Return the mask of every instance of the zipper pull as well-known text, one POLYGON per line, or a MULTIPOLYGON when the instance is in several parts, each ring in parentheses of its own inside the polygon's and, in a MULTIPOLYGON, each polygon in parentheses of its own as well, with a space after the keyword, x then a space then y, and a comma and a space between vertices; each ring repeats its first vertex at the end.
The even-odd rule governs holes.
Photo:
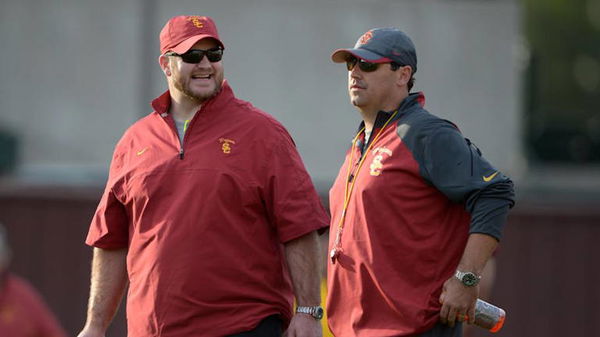
POLYGON ((179 154, 180 160, 183 160, 184 158, 184 149, 182 148, 180 148, 180 150, 179 154))

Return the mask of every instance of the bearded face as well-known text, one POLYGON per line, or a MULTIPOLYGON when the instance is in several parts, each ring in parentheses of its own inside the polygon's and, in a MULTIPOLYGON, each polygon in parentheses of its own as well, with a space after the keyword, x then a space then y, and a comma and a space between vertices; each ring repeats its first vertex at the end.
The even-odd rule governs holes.
MULTIPOLYGON (((214 62, 210 62, 205 55, 199 63, 186 63, 178 56, 169 56, 168 66, 170 71, 169 81, 171 85, 172 94, 180 94, 182 98, 186 98, 196 103, 202 103, 216 95, 221 89, 224 77, 224 73, 222 61, 214 62)), ((209 50, 218 46, 217 42, 211 39, 205 39, 196 43, 191 49, 209 50)))

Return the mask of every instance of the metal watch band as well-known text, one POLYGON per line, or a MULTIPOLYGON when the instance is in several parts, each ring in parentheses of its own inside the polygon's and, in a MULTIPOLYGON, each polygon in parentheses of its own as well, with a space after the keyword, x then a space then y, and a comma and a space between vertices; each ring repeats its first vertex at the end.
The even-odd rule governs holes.
POLYGON ((464 285, 468 287, 470 287, 474 286, 478 284, 481 278, 481 276, 476 274, 472 272, 465 272, 458 270, 456 270, 456 272, 454 276, 464 285))
POLYGON ((323 308, 320 306, 297 306, 296 311, 297 313, 301 313, 308 314, 315 318, 315 319, 320 320, 323 316, 323 308))

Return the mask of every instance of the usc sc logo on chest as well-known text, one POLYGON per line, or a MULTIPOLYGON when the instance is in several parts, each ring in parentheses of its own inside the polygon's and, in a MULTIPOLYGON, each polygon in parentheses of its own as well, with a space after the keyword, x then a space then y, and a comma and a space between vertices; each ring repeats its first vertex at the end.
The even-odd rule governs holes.
POLYGON ((232 145, 236 143, 234 140, 224 138, 220 138, 219 141, 222 145, 221 148, 222 152, 226 154, 230 154, 232 150, 232 145))
POLYGON ((392 151, 384 147, 379 147, 372 150, 373 156, 374 154, 372 161, 370 165, 370 176, 377 176, 381 175, 382 170, 383 166, 383 161, 387 158, 392 156, 392 151))

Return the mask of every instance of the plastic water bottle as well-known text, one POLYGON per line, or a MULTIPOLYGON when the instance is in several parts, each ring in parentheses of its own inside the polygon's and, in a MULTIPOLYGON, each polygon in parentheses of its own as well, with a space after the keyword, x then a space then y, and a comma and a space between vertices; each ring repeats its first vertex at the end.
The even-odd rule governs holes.
POLYGON ((475 320, 474 324, 480 327, 488 330, 493 333, 498 332, 502 328, 505 321, 506 314, 504 310, 498 307, 480 299, 477 299, 475 310, 475 320))

